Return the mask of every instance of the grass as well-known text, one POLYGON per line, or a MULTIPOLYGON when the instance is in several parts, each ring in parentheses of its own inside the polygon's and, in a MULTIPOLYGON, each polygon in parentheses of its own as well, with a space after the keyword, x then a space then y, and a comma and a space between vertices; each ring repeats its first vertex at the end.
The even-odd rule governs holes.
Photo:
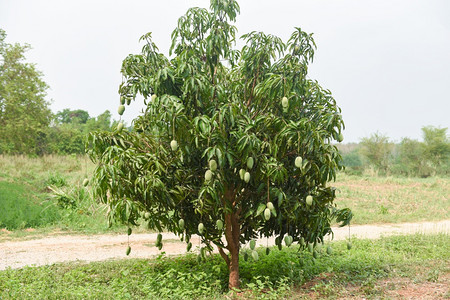
MULTIPOLYGON (((45 234, 56 231, 68 233, 72 232, 83 233, 99 233, 124 230, 116 226, 108 230, 104 213, 105 207, 93 201, 90 191, 82 186, 82 181, 92 173, 94 166, 86 156, 65 155, 65 156, 52 155, 40 157, 14 156, 8 156, 0 155, 0 208, 6 209, 0 216, 0 227, 10 230, 14 230, 14 236, 35 235, 45 234), (62 191, 69 197, 56 197, 49 187, 55 190, 62 191), (35 228, 33 232, 28 231, 29 227, 35 228)), ((4 231, 0 236, 5 235, 4 231)))
MULTIPOLYGON (((330 299, 354 297, 359 298, 389 298, 392 292, 402 287, 405 280, 416 286, 420 285, 430 286, 440 284, 448 287, 450 268, 450 238, 445 235, 413 235, 384 238, 377 240, 354 240, 352 250, 348 251, 345 242, 332 242, 333 251, 331 255, 326 254, 323 248, 318 259, 314 260, 310 254, 293 246, 282 251, 274 249, 266 256, 263 248, 259 249, 259 261, 240 261, 242 288, 238 293, 227 291, 227 273, 224 262, 218 255, 208 256, 205 261, 198 263, 195 253, 171 258, 163 256, 151 260, 135 259, 89 263, 69 263, 38 267, 28 267, 16 270, 8 269, 0 272, 0 299, 7 299, 72 299, 76 298, 91 299, 231 299, 279 299, 326 298, 330 299)), ((445 297, 445 288, 441 296, 445 297)))
POLYGON ((441 178, 437 177, 427 178, 407 178, 385 177, 361 176, 351 176, 341 173, 338 177, 336 183, 330 183, 331 186, 335 186, 338 190, 336 202, 339 207, 350 207, 355 215, 351 224, 395 223, 445 220, 450 218, 450 178, 441 178))
POLYGON ((9 228, 17 228, 22 229, 28 227, 37 227, 54 222, 60 218, 59 212, 54 205, 41 203, 42 199, 39 194, 32 191, 21 184, 0 181, 0 211, 2 212, 0 215, 0 227, 9 228))

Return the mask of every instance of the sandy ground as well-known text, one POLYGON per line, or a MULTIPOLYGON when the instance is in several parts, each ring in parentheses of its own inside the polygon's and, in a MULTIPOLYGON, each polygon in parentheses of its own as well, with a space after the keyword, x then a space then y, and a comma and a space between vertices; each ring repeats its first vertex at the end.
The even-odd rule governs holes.
MULTIPOLYGON (((163 233, 163 248, 160 252, 154 245, 157 234, 132 234, 129 238, 129 243, 132 249, 131 254, 127 257, 125 253, 128 242, 128 235, 67 235, 51 236, 39 239, 20 241, 10 241, 0 242, 0 271, 9 268, 20 268, 26 266, 37 266, 62 262, 77 261, 87 262, 114 259, 139 258, 151 258, 164 252, 168 255, 178 255, 186 252, 186 244, 180 241, 176 235, 169 233, 163 233)), ((450 234, 450 219, 445 221, 433 222, 390 224, 351 226, 351 233, 353 237, 374 239, 384 236, 399 234, 430 233, 443 233, 450 234)), ((348 238, 349 232, 348 226, 343 228, 333 228, 334 240, 340 240, 348 238)), ((259 245, 274 245, 274 238, 257 240, 259 245)), ((194 245, 193 249, 201 244, 199 239, 196 235, 191 240, 194 245)))

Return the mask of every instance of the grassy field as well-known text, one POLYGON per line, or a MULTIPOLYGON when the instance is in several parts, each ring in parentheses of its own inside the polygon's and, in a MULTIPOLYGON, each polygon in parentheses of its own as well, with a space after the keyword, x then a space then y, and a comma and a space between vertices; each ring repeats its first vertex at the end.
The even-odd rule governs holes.
POLYGON ((194 299, 283 299, 390 298, 401 298, 399 293, 407 293, 414 298, 413 292, 421 288, 421 296, 427 296, 431 299, 450 296, 448 289, 450 282, 450 239, 445 235, 413 235, 384 238, 377 240, 353 240, 353 248, 347 251, 345 242, 335 242, 331 244, 333 249, 331 255, 326 254, 325 247, 320 250, 320 256, 315 260, 309 252, 293 247, 279 251, 274 248, 268 256, 263 253, 265 249, 259 249, 260 258, 258 262, 241 260, 241 269, 242 289, 239 293, 227 291, 227 275, 225 264, 219 255, 212 255, 203 262, 198 263, 195 254, 167 258, 162 256, 152 260, 133 259, 85 264, 81 263, 56 264, 49 266, 0 271, 0 299, 80 299, 194 299))
POLYGON ((338 188, 337 198, 336 203, 341 207, 350 207, 354 214, 353 224, 392 223, 431 221, 450 219, 450 178, 406 178, 384 177, 350 176, 340 173, 337 182, 329 184, 338 188))
MULTIPOLYGON (((34 158, 22 156, 0 156, 0 208, 4 213, 0 215, 0 227, 15 231, 11 235, 47 234, 49 232, 81 232, 90 234, 121 231, 125 229, 118 226, 108 229, 105 218, 105 207, 94 201, 88 188, 83 187, 81 182, 92 173, 95 165, 85 156, 61 156, 52 155, 34 158), (64 192, 69 197, 55 197, 49 188, 64 192), (31 233, 29 227, 34 228, 31 233)), ((338 188, 336 203, 341 207, 350 207, 354 213, 353 224, 414 222, 450 219, 450 178, 405 178, 362 176, 352 176, 340 173, 336 182, 329 184, 338 188)), ((0 231, 0 236, 6 234, 0 231)))

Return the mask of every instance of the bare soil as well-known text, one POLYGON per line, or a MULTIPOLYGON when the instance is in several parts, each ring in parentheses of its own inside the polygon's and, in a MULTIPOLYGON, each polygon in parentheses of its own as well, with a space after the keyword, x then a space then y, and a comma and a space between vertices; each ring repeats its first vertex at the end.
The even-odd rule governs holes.
MULTIPOLYGON (((154 257, 164 252, 168 255, 179 255, 186 252, 186 243, 180 241, 179 237, 170 233, 163 233, 163 247, 161 252, 154 246, 157 234, 140 234, 124 235, 51 235, 47 237, 29 240, 8 240, 0 241, 0 271, 9 268, 21 268, 25 266, 35 266, 51 264, 62 262, 77 261, 87 262, 113 259, 144 258, 154 257), (128 243, 131 247, 131 254, 127 257, 125 253, 128 243)), ((435 222, 410 223, 392 224, 366 225, 351 226, 350 231, 351 237, 375 239, 384 236, 400 234, 429 233, 450 233, 450 220, 435 222)), ((334 240, 341 240, 349 237, 349 227, 333 228, 334 240)), ((274 238, 258 240, 257 245, 274 245, 274 238)), ((198 236, 193 236, 191 241, 195 247, 200 245, 200 240, 198 236)))

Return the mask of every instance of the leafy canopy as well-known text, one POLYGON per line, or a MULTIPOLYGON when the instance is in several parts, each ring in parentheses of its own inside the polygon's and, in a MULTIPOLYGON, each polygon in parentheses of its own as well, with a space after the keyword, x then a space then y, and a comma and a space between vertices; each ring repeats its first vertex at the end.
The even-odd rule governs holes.
POLYGON ((135 225, 143 215, 149 228, 160 230, 164 229, 188 236, 198 233, 200 222, 204 225, 202 240, 229 249, 221 239, 224 231, 215 221, 222 220, 228 227, 227 216, 234 215, 238 222, 237 236, 241 244, 259 235, 266 236, 288 234, 298 241, 301 237, 313 243, 331 232, 330 221, 336 217, 346 225, 352 217, 348 209, 338 210, 333 203, 336 191, 326 183, 336 178, 336 172, 342 168, 341 156, 332 142, 342 140, 343 121, 338 107, 330 92, 307 77, 308 65, 313 59, 315 46, 312 36, 297 28, 285 44, 279 37, 258 32, 252 32, 241 36, 246 45, 240 50, 234 49, 237 30, 233 24, 240 8, 235 1, 212 0, 210 9, 192 8, 179 19, 177 28, 173 32, 169 58, 159 52, 149 33, 140 38, 145 43, 140 54, 130 55, 124 60, 121 71, 124 79, 119 90, 122 104, 130 104, 139 95, 143 96, 146 106, 145 112, 134 120, 132 131, 94 132, 89 137, 89 155, 97 165, 94 176, 96 195, 110 205, 109 219, 135 225), (273 204, 268 221, 263 215, 269 201, 273 204), (314 197, 311 206, 306 203, 307 195, 314 197), (295 166, 296 157, 302 157, 301 165, 295 166), (184 226, 180 226, 179 219, 185 220, 184 226))
POLYGON ((49 102, 45 99, 47 94, 48 85, 42 80, 43 74, 37 70, 34 64, 25 62, 25 52, 30 49, 30 45, 10 44, 5 41, 6 37, 6 32, 0 28, 0 153, 40 153, 42 140, 45 136, 44 132, 50 123, 52 115, 49 106, 49 102))

